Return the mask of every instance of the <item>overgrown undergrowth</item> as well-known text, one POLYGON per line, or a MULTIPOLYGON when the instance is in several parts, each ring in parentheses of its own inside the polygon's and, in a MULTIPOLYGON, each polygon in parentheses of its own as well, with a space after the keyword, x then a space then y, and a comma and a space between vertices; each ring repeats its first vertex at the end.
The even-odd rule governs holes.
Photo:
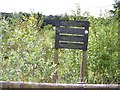
MULTIPOLYGON (((17 81, 38 82, 52 82, 52 77, 54 74, 55 70, 55 66, 53 63, 54 43, 55 35, 55 27, 51 26, 52 25, 47 25, 43 28, 40 28, 41 25, 43 21, 43 18, 40 18, 38 23, 38 19, 36 16, 38 15, 31 14, 30 17, 23 16, 24 20, 22 22, 18 15, 14 15, 14 18, 9 18, 10 22, 4 19, 0 21, 0 56, 1 76, 0 76, 2 81, 17 81)), ((88 51, 87 65, 86 66, 85 79, 84 79, 86 83, 119 83, 118 79, 118 75, 120 74, 118 67, 118 50, 117 52, 118 46, 117 48, 118 39, 117 32, 118 28, 118 24, 115 18, 111 16, 110 16, 106 18, 101 17, 97 18, 90 16, 88 19, 90 23, 88 51)), ((59 52, 59 64, 58 73, 59 79, 58 83, 75 83, 79 82, 80 68, 81 55, 81 51, 79 50, 60 49, 59 52)), ((68 15, 67 19, 73 19, 73 17, 68 15)), ((80 20, 81 20, 80 16, 75 16, 80 20)))

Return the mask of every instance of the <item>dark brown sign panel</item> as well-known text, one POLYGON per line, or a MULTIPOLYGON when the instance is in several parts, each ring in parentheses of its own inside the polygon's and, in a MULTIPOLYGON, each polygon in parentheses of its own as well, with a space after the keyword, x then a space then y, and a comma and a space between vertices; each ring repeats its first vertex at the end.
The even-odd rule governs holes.
POLYGON ((74 21, 76 20, 72 21, 62 21, 64 20, 57 22, 57 26, 58 26, 56 30, 55 46, 56 49, 61 48, 76 49, 80 49, 84 51, 87 51, 88 41, 89 26, 89 22, 87 21, 74 21))

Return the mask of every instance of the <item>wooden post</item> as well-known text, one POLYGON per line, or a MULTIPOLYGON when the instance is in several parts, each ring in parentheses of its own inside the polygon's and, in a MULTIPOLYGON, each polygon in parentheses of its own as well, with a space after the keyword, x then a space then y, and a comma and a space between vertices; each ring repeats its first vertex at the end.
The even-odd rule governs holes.
POLYGON ((87 53, 86 52, 88 51, 83 51, 81 64, 80 68, 81 66, 80 71, 80 83, 84 83, 84 78, 85 70, 85 66, 87 57, 87 53))
POLYGON ((54 52, 54 64, 56 65, 55 68, 56 69, 53 76, 53 83, 56 83, 58 79, 57 71, 58 67, 58 49, 55 49, 54 52))

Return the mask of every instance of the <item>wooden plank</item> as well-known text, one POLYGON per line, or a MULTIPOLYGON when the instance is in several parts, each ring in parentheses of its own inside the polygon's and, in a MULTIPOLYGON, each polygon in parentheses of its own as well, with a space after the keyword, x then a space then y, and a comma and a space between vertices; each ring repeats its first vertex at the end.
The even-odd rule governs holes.
POLYGON ((53 25, 57 26, 60 27, 58 26, 62 26, 69 27, 67 26, 80 27, 89 27, 89 22, 88 21, 84 21, 70 20, 55 20, 53 25))
POLYGON ((85 44, 72 43, 63 42, 59 42, 59 48, 63 48, 74 49, 83 49, 84 45, 85 44))
POLYGON ((1 88, 7 88, 3 90, 12 90, 14 87, 14 90, 17 89, 24 88, 29 89, 33 89, 31 88, 35 89, 34 88, 42 90, 39 88, 48 88, 48 90, 51 88, 52 90, 56 89, 54 90, 59 90, 57 89, 62 90, 64 89, 62 88, 68 88, 68 89, 69 90, 69 88, 73 88, 75 88, 73 89, 78 88, 77 90, 79 89, 80 90, 80 88, 84 88, 84 90, 89 90, 87 89, 93 90, 97 89, 104 90, 120 90, 120 84, 64 84, 60 83, 62 84, 58 83, 57 84, 53 83, 44 83, 30 82, 20 82, 6 81, 0 81, 1 88))
POLYGON ((87 42, 86 38, 83 36, 73 36, 63 35, 59 35, 59 41, 68 41, 81 42, 87 42))
POLYGON ((74 28, 70 28, 58 27, 56 31, 56 33, 60 33, 71 34, 79 34, 77 35, 81 34, 79 35, 85 35, 85 30, 83 29, 74 28))

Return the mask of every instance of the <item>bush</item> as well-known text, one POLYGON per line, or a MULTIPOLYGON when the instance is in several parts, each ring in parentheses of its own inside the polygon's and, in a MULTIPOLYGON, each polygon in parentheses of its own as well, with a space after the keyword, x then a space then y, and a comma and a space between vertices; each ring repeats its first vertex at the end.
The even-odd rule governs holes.
MULTIPOLYGON (((41 15, 36 14, 32 14, 28 17, 23 15, 23 20, 22 20, 16 16, 16 19, 12 18, 8 19, 12 22, 10 23, 9 21, 3 20, 0 21, 0 45, 1 51, 0 49, 1 62, 2 62, 0 66, 2 66, 1 69, 2 76, 1 80, 9 81, 13 81, 42 82, 52 82, 52 77, 55 71, 55 66, 53 63, 54 44, 55 34, 55 28, 50 25, 45 26, 44 28, 40 28, 43 22, 43 16, 41 15)), ((89 17, 90 25, 89 39, 88 52, 88 56, 85 75, 85 82, 88 83, 118 83, 118 79, 117 79, 119 74, 118 69, 118 62, 117 41, 117 24, 116 20, 112 17, 102 18, 95 18, 91 16, 89 17)), ((81 51, 77 50, 61 49, 59 49, 59 66, 58 71, 59 79, 58 83, 75 83, 79 82, 80 65, 81 57, 81 51)))

